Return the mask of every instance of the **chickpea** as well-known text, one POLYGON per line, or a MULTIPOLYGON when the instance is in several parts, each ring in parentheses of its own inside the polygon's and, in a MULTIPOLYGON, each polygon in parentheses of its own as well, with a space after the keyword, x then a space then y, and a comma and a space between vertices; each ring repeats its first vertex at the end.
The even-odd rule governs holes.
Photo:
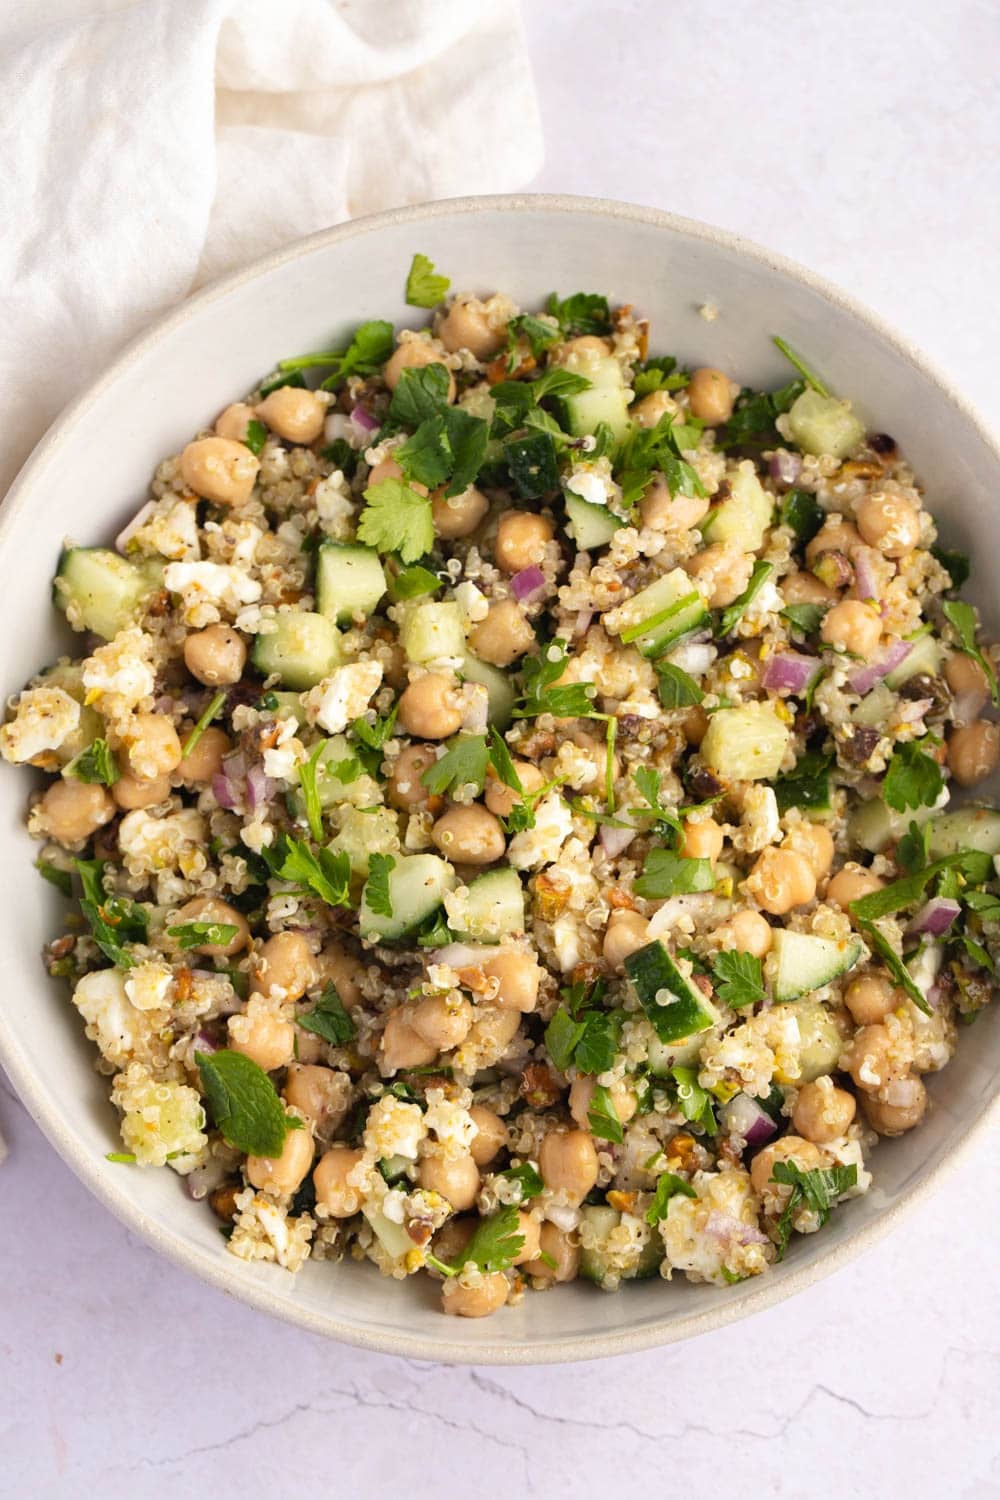
POLYGON ((479 866, 494 863, 503 856, 506 848, 505 836, 499 820, 483 806, 473 803, 468 805, 452 807, 436 821, 431 830, 431 839, 444 856, 455 863, 479 866))
POLYGON ((736 913, 718 928, 713 935, 722 950, 746 953, 762 958, 770 951, 773 943, 773 932, 767 921, 760 913, 748 909, 736 913))
POLYGON ((920 538, 920 520, 918 511, 911 502, 902 496, 885 494, 869 494, 862 498, 856 506, 857 527, 864 541, 877 549, 887 558, 900 558, 915 548, 920 538))
POLYGON ((814 899, 816 892, 816 877, 807 859, 792 849, 768 846, 757 858, 746 884, 764 911, 774 915, 782 915, 814 899))
POLYGON ((779 1162, 791 1161, 805 1171, 814 1170, 822 1166, 829 1159, 815 1144, 796 1135, 789 1134, 763 1148, 755 1156, 750 1168, 751 1183, 755 1192, 762 1196, 766 1194, 774 1198, 787 1197, 789 1189, 771 1181, 774 1166, 779 1162))
POLYGON ((427 802, 429 794, 421 779, 422 775, 434 764, 437 758, 434 749, 427 744, 413 743, 404 748, 393 764, 388 779, 388 799, 393 806, 404 811, 411 811, 427 802))
POLYGON ((282 1000, 298 1000, 316 980, 316 965, 307 939, 302 933, 294 930, 284 930, 274 935, 265 942, 256 957, 254 981, 255 989, 267 995, 272 995, 277 989, 282 1000))
POLYGON ((504 1120, 494 1111, 483 1106, 473 1105, 468 1112, 477 1127, 477 1133, 472 1142, 470 1148, 473 1161, 480 1167, 489 1165, 508 1144, 508 1131, 504 1120))
POLYGON ((214 425, 214 433, 219 437, 243 443, 246 439, 250 421, 254 419, 254 409, 246 403, 239 402, 227 406, 218 417, 214 425))
POLYGON ((582 335, 569 340, 556 347, 550 354, 550 362, 562 366, 575 366, 579 372, 585 373, 588 366, 592 366, 611 353, 611 344, 608 339, 592 335, 582 335))
POLYGON ((184 449, 180 458, 180 469, 185 484, 198 495, 217 504, 239 506, 245 504, 251 496, 260 466, 259 460, 244 443, 221 437, 209 437, 191 442, 184 449))
POLYGON ((315 1153, 315 1147, 309 1127, 289 1129, 280 1156, 273 1158, 249 1155, 246 1161, 246 1173, 251 1184, 257 1189, 279 1195, 290 1195, 296 1192, 310 1171, 315 1153))
POLYGON ((548 518, 539 513, 516 511, 507 511, 499 520, 495 544, 495 560, 498 567, 507 574, 514 574, 526 568, 540 563, 546 546, 554 537, 554 525, 548 518))
POLYGON ((738 389, 721 370, 710 367, 701 367, 693 372, 688 388, 689 405, 694 416, 713 426, 719 426, 730 419, 738 389))
POLYGON ((592 1135, 586 1130, 550 1130, 543 1138, 539 1152, 539 1170, 546 1187, 556 1192, 563 1192, 569 1201, 580 1203, 596 1183, 598 1171, 597 1153, 592 1135))
POLYGON ((256 415, 277 435, 294 444, 308 446, 315 442, 322 433, 327 411, 327 402, 316 392, 299 387, 284 386, 272 391, 256 408, 256 415))
POLYGON ((523 1013, 530 1013, 535 1009, 543 971, 530 953, 522 949, 507 948, 482 965, 487 978, 499 980, 499 987, 494 1003, 501 1007, 523 1013))
POLYGON ((379 1061, 380 1070, 385 1077, 403 1069, 424 1066, 434 1061, 438 1055, 436 1046, 426 1041, 411 1025, 408 1014, 400 1010, 389 1013, 379 1044, 381 1055, 379 1061))
POLYGON ((862 1090, 875 1092, 883 1088, 891 1079, 902 1071, 892 1035, 883 1023, 862 1026, 854 1035, 849 1050, 848 1070, 856 1085, 862 1090))
POLYGON ((506 667, 521 657, 535 644, 536 638, 530 622, 516 599, 506 599, 491 604, 486 617, 475 625, 469 634, 469 644, 476 657, 497 666, 506 667))
POLYGON ((883 887, 884 883, 877 875, 854 862, 848 862, 830 880, 826 893, 826 899, 846 909, 850 903, 883 887))
POLYGON ((399 726, 408 734, 418 739, 443 740, 456 733, 461 725, 463 715, 458 691, 453 678, 437 673, 428 673, 411 682, 399 698, 399 726))
POLYGON ((709 546, 684 562, 684 568, 690 576, 701 583, 709 605, 713 608, 722 608, 729 605, 744 592, 749 582, 754 560, 751 555, 727 544, 720 543, 709 546))
POLYGON ((635 403, 631 409, 630 416, 641 428, 648 429, 656 427, 663 416, 675 411, 677 404, 673 396, 665 390, 659 390, 650 393, 635 403))
POLYGON ((179 926, 197 922, 231 926, 237 929, 233 937, 224 943, 204 942, 193 947, 189 951, 196 954, 216 957, 231 957, 248 947, 251 937, 250 927, 245 917, 234 907, 220 898, 203 896, 191 899, 178 909, 170 926, 179 926))
MULTIPOLYGON (((445 365, 445 354, 436 343, 426 338, 416 337, 402 340, 383 368, 383 378, 390 391, 395 389, 404 370, 425 367, 434 364, 445 365)), ((448 370, 449 383, 447 397, 448 402, 454 402, 456 394, 455 376, 448 370)))
POLYGON ((827 1076, 805 1084, 799 1092, 792 1115, 792 1122, 797 1132, 806 1139, 821 1146, 844 1134, 854 1119, 857 1103, 851 1093, 835 1086, 827 1076))
POLYGON ((296 1108, 313 1123, 318 1132, 328 1134, 337 1128, 345 1117, 351 1096, 351 1086, 349 1076, 325 1066, 294 1062, 288 1068, 283 1093, 286 1103, 296 1108))
MULTIPOLYGON (((919 1076, 905 1079, 907 1097, 904 1103, 889 1103, 867 1094, 862 1097, 863 1109, 870 1125, 878 1134, 886 1136, 897 1136, 914 1127, 921 1121, 927 1109, 928 1099, 926 1088, 919 1076)), ((902 1090, 904 1080, 897 1086, 902 1090)))
POLYGON ((807 563, 810 567, 824 551, 840 551, 850 558, 862 543, 862 539, 858 530, 838 513, 834 513, 827 516, 820 530, 806 546, 805 555, 807 563))
MULTIPOLYGON (((221 771, 222 762, 232 749, 232 743, 228 735, 220 728, 211 726, 204 731, 188 754, 183 756, 176 769, 176 775, 188 787, 204 786, 209 784, 216 773, 221 771)), ((192 726, 185 726, 185 739, 192 726)))
POLYGON ((324 984, 332 983, 346 1008, 352 1009, 361 1003, 362 997, 361 983, 365 970, 365 965, 360 959, 350 954, 335 943, 328 943, 316 958, 317 981, 324 984))
POLYGON ((838 597, 836 592, 825 585, 810 572, 796 571, 789 574, 781 581, 780 588, 786 604, 806 603, 829 604, 835 603, 838 597))
POLYGON ((337 1218, 348 1218, 359 1210, 364 1195, 363 1189, 346 1180, 364 1160, 364 1151, 343 1146, 334 1146, 325 1152, 316 1166, 313 1174, 317 1208, 324 1211, 326 1215, 337 1218))
POLYGON ((977 718, 989 700, 990 690, 986 676, 978 662, 963 653, 955 652, 946 661, 943 675, 954 697, 963 700, 964 716, 959 722, 967 723, 977 718))
POLYGON ((488 313, 479 300, 473 297, 459 296, 454 299, 439 324, 438 335, 446 350, 453 353, 465 348, 479 361, 487 361, 503 347, 507 331, 504 325, 498 328, 491 325, 488 313))
POLYGON ((432 502, 432 517, 436 534, 445 539, 463 538, 475 531, 489 511, 489 500, 476 486, 472 485, 458 495, 446 497, 443 490, 435 492, 432 502))
POLYGON ((451 1050, 460 1045, 468 1034, 473 1018, 472 1006, 466 998, 460 996, 455 1002, 447 995, 425 996, 418 1001, 409 1015, 409 1025, 420 1038, 435 1049, 436 1054, 451 1050))
POLYGON ((513 1260, 514 1266, 519 1266, 537 1258, 541 1249, 541 1223, 525 1210, 519 1210, 518 1216, 517 1232, 522 1235, 524 1242, 522 1247, 513 1260))
POLYGON ((685 820, 683 834, 678 852, 684 857, 707 859, 714 863, 720 856, 724 842, 724 836, 722 828, 712 817, 698 819, 689 818, 685 820))
POLYGON ((418 1171, 418 1182, 423 1189, 438 1193, 448 1201, 457 1213, 474 1207, 480 1186, 480 1173, 471 1155, 465 1155, 454 1159, 430 1155, 421 1159, 418 1171))
POLYGON ((496 1004, 481 1003, 476 1007, 474 1023, 469 1032, 477 1047, 491 1058, 490 1062, 484 1062, 482 1066, 487 1067, 502 1057, 518 1033, 522 1014, 514 1009, 507 1009, 496 1004))
POLYGON ((707 732, 709 724, 708 715, 700 705, 693 705, 684 712, 681 724, 687 743, 696 748, 700 746, 707 732))
POLYGON ((961 787, 970 787, 976 785, 991 775, 1000 761, 1000 725, 980 719, 952 731, 948 738, 947 749, 947 763, 953 777, 961 787))
POLYGON ((253 1010, 230 1018, 227 1023, 229 1048, 247 1056, 267 1073, 287 1066, 294 1059, 295 1029, 291 1022, 284 1020, 280 1015, 264 1010, 253 1010))
POLYGON ((59 843, 71 847, 78 846, 114 817, 116 809, 112 796, 104 786, 61 778, 50 785, 39 803, 35 813, 38 829, 59 843))
MULTIPOLYGON (((433 1238, 433 1252, 436 1258, 447 1265, 461 1264, 460 1257, 466 1249, 478 1224, 478 1216, 473 1213, 460 1216, 454 1215, 446 1220, 433 1238)), ((429 1267, 429 1274, 439 1279, 443 1279, 433 1267, 429 1267)))
POLYGON ((502 1271, 484 1274, 475 1286, 465 1286, 456 1278, 445 1280, 443 1288, 443 1311, 449 1315, 475 1318, 491 1315, 507 1302, 510 1291, 510 1284, 502 1271))
POLYGON ((185 665, 193 677, 207 686, 229 685, 238 682, 243 674, 247 656, 246 647, 240 635, 228 625, 215 624, 188 635, 185 640, 183 650, 185 665))
POLYGON ((622 970, 626 958, 649 942, 648 930, 649 922, 637 912, 620 909, 612 912, 605 931, 602 947, 603 958, 615 970, 622 970))
POLYGON ((567 1233, 549 1221, 544 1221, 540 1229, 540 1254, 548 1256, 548 1261, 539 1258, 524 1262, 523 1267, 525 1273, 537 1278, 560 1283, 575 1280, 579 1272, 580 1250, 567 1233))
POLYGON ((879 1022, 902 1002, 902 992, 895 989, 884 975, 873 973, 855 978, 847 988, 844 998, 845 1004, 856 1024, 863 1027, 879 1022))
MULTIPOLYGON (((368 477, 368 487, 372 487, 389 480, 403 481, 404 477, 402 468, 396 460, 390 455, 377 463, 371 470, 368 477)), ((415 490, 424 495, 428 493, 427 487, 408 481, 415 490)))
MULTIPOLYGON (((710 501, 707 496, 687 496, 680 494, 672 496, 665 482, 656 479, 640 502, 640 513, 643 526, 657 531, 676 530, 688 530, 698 526, 710 510, 710 501)), ((651 400, 660 393, 654 393, 645 400, 651 400)))
POLYGON ((135 775, 148 779, 174 771, 181 761, 181 744, 174 723, 164 715, 157 713, 140 713, 133 716, 123 737, 123 743, 127 752, 129 767, 135 775))
MULTIPOLYGON (((581 1130, 590 1130, 589 1111, 596 1086, 596 1079, 591 1076, 579 1076, 573 1082, 570 1088, 568 1103, 571 1116, 581 1130)), ((612 1104, 619 1119, 624 1125, 635 1115, 637 1104, 635 1094, 625 1082, 619 1080, 612 1084, 608 1091, 612 1104)))
POLYGON ((117 806, 126 811, 148 807, 164 801, 170 794, 171 788, 169 776, 164 774, 151 778, 138 777, 131 770, 125 770, 110 791, 117 806))
POLYGON ((876 608, 867 602, 856 600, 844 600, 832 606, 822 620, 820 634, 823 641, 862 657, 870 657, 878 645, 882 630, 881 618, 876 608))
MULTIPOLYGON (((501 781, 491 765, 487 771, 485 794, 485 802, 490 811, 498 817, 509 818, 514 807, 523 801, 521 794, 501 781)), ((529 794, 538 790, 544 785, 545 779, 540 770, 529 761, 513 760, 514 768, 525 792, 529 794)))
POLYGON ((783 847, 793 850, 802 855, 809 865, 817 881, 821 881, 829 872, 834 858, 834 840, 828 829, 823 824, 815 822, 803 822, 796 825, 786 838, 783 847))

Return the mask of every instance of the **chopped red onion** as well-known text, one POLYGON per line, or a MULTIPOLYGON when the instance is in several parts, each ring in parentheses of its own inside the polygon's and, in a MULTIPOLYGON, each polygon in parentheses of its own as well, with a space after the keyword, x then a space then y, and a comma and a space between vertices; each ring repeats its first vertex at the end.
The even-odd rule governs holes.
POLYGON ((247 796, 248 807, 251 812, 255 812, 264 806, 273 794, 273 783, 267 778, 261 765, 255 765, 248 770, 246 778, 247 796))
POLYGON ((744 1093, 738 1093, 722 1107, 721 1120, 727 1134, 742 1138, 750 1149, 755 1149, 762 1145, 776 1133, 777 1126, 772 1118, 754 1098, 744 1093))
POLYGON ((885 1101, 890 1107, 899 1108, 907 1108, 915 1104, 920 1096, 923 1086, 918 1076, 890 1080, 885 1089, 885 1101))
POLYGON ((866 694, 880 681, 899 666, 912 650, 911 642, 899 641, 889 647, 877 662, 869 664, 853 673, 848 680, 851 689, 860 694, 866 694))
POLYGON ((514 574, 511 580, 511 588, 516 598, 520 601, 528 599, 543 589, 546 583, 545 575, 539 567, 532 565, 514 574))
POLYGON ((785 689, 794 694, 805 693, 821 669, 821 664, 816 658, 808 657, 790 650, 777 653, 769 658, 762 680, 764 688, 769 691, 777 691, 785 689))
POLYGON ((359 404, 352 409, 350 419, 364 434, 368 435, 379 430, 381 424, 363 405, 359 404))
POLYGON ((445 965, 456 970, 468 967, 480 966, 503 951, 498 945, 475 945, 460 943, 451 943, 428 954, 428 962, 445 965))
POLYGON ((732 1215, 712 1210, 705 1221, 705 1231, 719 1242, 724 1243, 735 1241, 744 1245, 769 1243, 768 1238, 756 1225, 751 1225, 732 1215))
POLYGON ((123 555, 126 551, 128 542, 142 527, 155 512, 156 506, 156 501, 149 501, 144 504, 133 518, 118 535, 115 540, 115 549, 123 555))
POLYGON ((934 700, 930 697, 916 700, 901 700, 898 707, 898 717, 902 722, 914 723, 920 719, 933 705, 934 700))
POLYGON ((582 610, 578 612, 576 621, 573 630, 573 634, 574 638, 579 638, 585 635, 590 627, 594 617, 594 611, 590 610, 582 610))
POLYGON ((636 836, 637 830, 632 828, 621 828, 602 824, 599 831, 599 840, 604 853, 610 858, 614 858, 624 852, 636 836))
POLYGON ((874 567, 875 559, 879 556, 871 548, 859 547, 854 552, 851 559, 855 572, 855 590, 858 600, 879 600, 879 590, 874 567))
POLYGON ((960 913, 960 903, 952 898, 935 897, 927 901, 913 917, 907 929, 910 934, 940 937, 948 930, 960 913))
POLYGON ((782 484, 793 485, 800 476, 802 468, 802 460, 799 455, 780 448, 771 457, 769 461, 769 471, 772 479, 782 484))
POLYGON ((211 784, 213 793, 220 807, 227 810, 235 810, 239 803, 239 795, 230 778, 223 770, 213 774, 211 784))

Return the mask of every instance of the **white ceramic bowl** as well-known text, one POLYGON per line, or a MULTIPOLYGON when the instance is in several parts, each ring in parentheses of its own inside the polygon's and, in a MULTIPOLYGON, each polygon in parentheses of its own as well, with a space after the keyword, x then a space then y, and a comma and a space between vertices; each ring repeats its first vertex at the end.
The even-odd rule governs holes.
MULTIPOLYGON (((762 388, 785 382, 790 371, 769 340, 779 332, 878 429, 895 436, 921 476, 947 542, 985 560, 996 551, 1000 451, 965 403, 910 347, 838 291, 764 250, 707 227, 642 208, 581 199, 515 197, 444 202, 359 220, 307 239, 211 287, 159 322, 63 415, 32 456, 0 512, 0 632, 4 696, 66 647, 66 635, 47 599, 62 537, 106 543, 142 503, 153 467, 284 356, 334 343, 363 318, 389 316, 404 327, 423 318, 403 302, 404 277, 415 250, 429 255, 459 288, 504 289, 530 308, 551 291, 599 290, 631 302, 652 320, 652 351, 723 367, 743 383, 762 388), (720 310, 710 323, 697 310, 707 302, 720 310)), ((1000 1027, 989 1013, 962 1038, 955 1061, 929 1084, 933 1108, 919 1130, 876 1150, 872 1191, 838 1210, 823 1233, 796 1239, 786 1261, 763 1277, 726 1290, 655 1279, 607 1296, 581 1284, 536 1297, 483 1322, 444 1318, 428 1279, 386 1283, 370 1266, 309 1264, 298 1277, 226 1255, 211 1211, 188 1200, 180 1180, 169 1171, 141 1171, 105 1162, 118 1137, 105 1079, 93 1072, 93 1053, 63 986, 46 980, 37 955, 56 929, 58 905, 30 868, 35 851, 23 830, 25 778, 6 768, 0 774, 0 995, 0 1058, 31 1112, 75 1172, 124 1223, 179 1264, 260 1309, 351 1344, 430 1360, 519 1363, 593 1358, 686 1338, 762 1308, 805 1287, 869 1245, 938 1180, 982 1125, 997 1091, 1000 1027)), ((996 630, 988 566, 980 563, 973 580, 996 630)))

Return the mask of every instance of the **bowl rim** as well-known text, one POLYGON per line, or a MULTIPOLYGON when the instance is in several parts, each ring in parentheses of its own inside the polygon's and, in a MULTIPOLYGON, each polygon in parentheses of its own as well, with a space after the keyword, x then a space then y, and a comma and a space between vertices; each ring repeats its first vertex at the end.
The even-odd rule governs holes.
MULTIPOLYGON (((813 1261, 778 1278, 757 1278, 706 1310, 621 1331, 548 1338, 535 1345, 509 1344, 502 1337, 479 1347, 447 1335, 447 1321, 435 1340, 404 1330, 368 1330, 342 1321, 335 1313, 320 1313, 272 1290, 269 1279, 234 1283, 227 1274, 226 1259, 184 1244, 175 1233, 153 1224, 78 1143, 36 1084, 36 1071, 0 1008, 0 1060, 29 1113, 75 1175, 120 1222, 174 1264, 254 1308, 283 1321, 367 1351, 450 1364, 525 1366, 586 1360, 639 1352, 711 1332, 786 1300, 838 1270, 882 1239, 964 1160, 1000 1111, 1000 1088, 945 1156, 904 1190, 877 1218, 813 1261)), ((856 317, 931 383, 974 429, 1000 467, 1000 443, 972 404, 931 360, 874 312, 833 283, 796 262, 738 234, 652 207, 584 195, 518 193, 449 198, 387 210, 326 228, 278 248, 213 281, 156 319, 149 328, 126 344, 102 373, 65 407, 28 456, 0 505, 0 557, 11 527, 56 451, 71 437, 76 424, 100 395, 168 334, 234 289, 316 250, 387 228, 490 209, 515 214, 531 210, 561 215, 584 214, 650 225, 724 248, 803 285, 836 310, 856 317)))

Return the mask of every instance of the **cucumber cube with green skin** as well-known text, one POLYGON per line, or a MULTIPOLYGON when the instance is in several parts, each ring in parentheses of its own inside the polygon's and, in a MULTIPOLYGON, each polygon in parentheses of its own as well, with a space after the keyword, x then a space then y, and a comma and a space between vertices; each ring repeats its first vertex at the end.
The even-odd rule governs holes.
POLYGON ((929 851, 932 859, 938 859, 967 849, 990 855, 1000 854, 1000 813, 991 808, 970 806, 940 815, 927 814, 932 817, 929 851))
POLYGON ((788 727, 778 716, 770 704, 753 702, 735 708, 719 710, 711 715, 708 728, 700 748, 705 764, 723 778, 737 780, 772 780, 780 770, 790 738, 788 727))
POLYGON ((888 688, 896 690, 912 677, 922 673, 932 677, 936 676, 940 670, 943 653, 943 645, 933 636, 928 634, 917 638, 912 644, 910 650, 900 664, 885 677, 885 684, 888 688))
MULTIPOLYGON (((919 827, 932 819, 939 819, 939 814, 931 807, 923 807, 897 812, 892 809, 881 799, 873 799, 857 806, 850 815, 848 825, 848 834, 850 842, 871 853, 881 852, 888 844, 897 840, 907 833, 910 823, 915 822, 919 827)), ((961 846, 956 845, 950 852, 954 852, 961 846)), ((933 853, 931 857, 940 857, 933 853)))
POLYGON ((446 893, 454 889, 458 882, 452 866, 444 860, 434 855, 420 854, 412 856, 397 856, 395 865, 389 874, 388 881, 391 916, 373 912, 367 902, 367 891, 363 894, 359 917, 360 937, 383 942, 393 942, 413 931, 440 906, 446 893))
POLYGON ((714 544, 724 543, 749 553, 757 552, 763 544, 766 533, 773 519, 773 499, 763 488, 751 462, 745 460, 739 466, 730 483, 730 497, 709 512, 701 529, 704 538, 714 544))
POLYGON ((400 642, 409 661, 421 664, 443 658, 464 657, 466 652, 465 634, 461 610, 457 603, 444 601, 415 604, 406 611, 400 630, 400 642))
POLYGON ((592 1243, 581 1249, 580 1276, 601 1286, 611 1273, 624 1280, 645 1279, 656 1274, 664 1257, 664 1247, 658 1231, 654 1227, 647 1241, 623 1268, 620 1264, 620 1256, 615 1256, 616 1266, 611 1266, 607 1247, 612 1233, 621 1223, 622 1213, 605 1205, 585 1205, 581 1210, 581 1220, 587 1227, 586 1239, 592 1243))
POLYGON ((774 932, 772 965, 774 997, 777 1001, 790 1001, 825 987, 854 967, 866 952, 863 943, 855 937, 839 941, 779 928, 774 932))
POLYGON ((862 439, 865 431, 864 425, 851 410, 850 403, 831 396, 825 396, 810 388, 801 393, 786 414, 793 441, 805 453, 817 456, 828 456, 838 459, 846 458, 862 439))
POLYGON ((519 875, 512 869, 505 867, 482 874, 470 883, 464 905, 464 925, 460 935, 465 940, 488 943, 497 942, 504 936, 519 934, 525 931, 524 891, 519 875))
POLYGON ((324 541, 319 548, 316 566, 316 593, 319 612, 337 623, 346 624, 358 617, 366 618, 374 612, 387 590, 387 580, 377 552, 360 544, 348 544, 324 541))
MULTIPOLYGON (((793 1013, 799 1032, 798 1058, 799 1076, 795 1081, 798 1086, 834 1072, 837 1068, 843 1046, 843 1039, 835 1021, 828 1008, 822 1002, 803 999, 788 1007, 788 1012, 793 1013)), ((780 1018, 780 1009, 771 1013, 780 1018)))
POLYGON ((517 695, 509 674, 491 664, 485 662, 466 651, 459 670, 463 680, 486 686, 488 697, 488 722, 502 732, 510 724, 517 695))
POLYGON ((718 1024, 720 1019, 718 1011, 693 983, 683 975, 660 940, 654 940, 625 959, 626 972, 634 985, 642 1007, 661 1042, 670 1043, 689 1038, 718 1024))
POLYGON ((63 552, 53 586, 54 603, 65 612, 73 629, 91 631, 108 640, 135 623, 141 612, 142 605, 159 586, 162 578, 162 565, 155 562, 135 563, 107 549, 95 548, 71 548, 63 552))
POLYGON ((662 1042, 657 1036, 649 1042, 647 1053, 647 1061, 650 1073, 656 1077, 669 1078, 675 1067, 693 1066, 698 1063, 702 1048, 707 1040, 706 1034, 703 1032, 691 1037, 679 1039, 669 1044, 662 1042))
POLYGON ((277 615, 274 620, 275 629, 266 634, 257 634, 252 655, 253 665, 266 676, 277 674, 287 688, 300 692, 312 687, 328 676, 341 661, 341 639, 336 626, 324 615, 310 611, 288 610, 277 615))
POLYGON ((629 430, 628 392, 619 363, 612 355, 596 358, 589 357, 575 367, 572 356, 567 366, 591 381, 587 389, 563 398, 563 408, 568 430, 575 437, 593 434, 603 421, 619 443, 629 430))
POLYGON ((590 503, 571 493, 565 493, 565 500, 568 522, 568 531, 580 551, 591 551, 605 546, 625 523, 603 506, 590 503))
POLYGON ((699 627, 709 616, 704 601, 688 574, 678 568, 659 578, 621 605, 617 611, 618 622, 614 629, 624 643, 633 643, 645 657, 656 658, 665 653, 673 643, 699 627))

